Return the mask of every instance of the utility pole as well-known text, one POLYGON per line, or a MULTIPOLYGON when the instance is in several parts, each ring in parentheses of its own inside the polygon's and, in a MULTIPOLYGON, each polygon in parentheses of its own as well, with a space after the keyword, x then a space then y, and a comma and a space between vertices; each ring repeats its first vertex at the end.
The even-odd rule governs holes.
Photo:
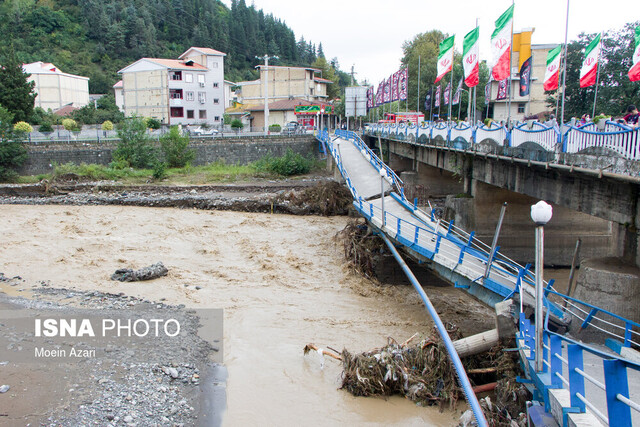
POLYGON ((352 65, 351 70, 351 74, 350 72, 351 78, 350 85, 353 86, 355 81, 354 75, 357 74, 354 70, 354 65, 352 65))
POLYGON ((263 57, 256 56, 256 59, 264 60, 264 105, 264 123, 265 135, 269 135, 269 117, 268 94, 268 63, 269 59, 279 59, 279 56, 270 56, 265 54, 263 57))

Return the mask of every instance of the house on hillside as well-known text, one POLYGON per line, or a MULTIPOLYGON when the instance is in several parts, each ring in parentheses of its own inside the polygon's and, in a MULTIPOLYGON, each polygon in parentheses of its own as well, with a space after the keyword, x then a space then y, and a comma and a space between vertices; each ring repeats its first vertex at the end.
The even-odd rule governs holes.
POLYGON ((265 74, 268 80, 268 102, 298 99, 314 102, 327 102, 327 85, 334 82, 322 78, 320 70, 312 68, 277 66, 270 66, 258 65, 261 79, 236 83, 239 87, 238 100, 246 106, 264 105, 265 99, 265 74))
POLYGON ((137 115, 155 118, 168 125, 181 124, 199 124, 204 123, 215 126, 221 126, 225 107, 224 58, 226 54, 210 48, 191 47, 176 59, 142 58, 117 72, 122 75, 121 89, 118 82, 114 87, 117 105, 122 105, 126 116, 137 115), (117 94, 121 90, 121 99, 117 94))
POLYGON ((89 103, 89 87, 88 89, 89 78, 62 72, 58 67, 51 63, 47 63, 39 61, 31 63, 22 66, 24 72, 30 75, 27 80, 35 82, 35 86, 34 90, 37 94, 34 103, 34 107, 40 107, 46 110, 50 109, 54 112, 64 107, 71 109, 81 108, 89 103))
MULTIPOLYGON (((557 44, 531 44, 534 28, 529 28, 513 34, 513 51, 511 59, 511 71, 512 75, 511 84, 511 120, 521 120, 526 116, 547 112, 549 109, 546 102, 547 97, 544 93, 543 84, 546 65, 546 59, 548 52, 557 46, 557 44), (531 56, 532 62, 529 94, 521 97, 519 93, 520 81, 520 73, 523 63, 531 56)), ((491 80, 490 87, 489 116, 498 121, 506 121, 509 115, 509 99, 507 89, 501 91, 504 95, 499 97, 499 82, 491 80)))

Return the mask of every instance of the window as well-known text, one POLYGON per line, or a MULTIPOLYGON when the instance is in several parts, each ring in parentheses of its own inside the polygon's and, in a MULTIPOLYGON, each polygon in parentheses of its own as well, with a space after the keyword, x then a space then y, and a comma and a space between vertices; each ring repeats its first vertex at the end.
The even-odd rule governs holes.
POLYGON ((182 80, 182 72, 180 71, 173 71, 175 72, 170 72, 170 79, 173 80, 182 80))
POLYGON ((187 118, 189 119, 193 119, 194 117, 194 110, 187 110, 187 118))
POLYGON ((213 88, 218 88, 219 86, 219 84, 217 83, 213 83, 213 88))
POLYGON ((219 100, 218 98, 214 98, 213 103, 215 104, 219 104, 219 100))
POLYGON ((206 101, 206 92, 198 92, 198 98, 200 103, 205 103, 206 101))
POLYGON ((183 117, 183 107, 171 107, 170 109, 170 113, 171 117, 183 117))
POLYGON ((199 119, 206 119, 207 117, 207 111, 205 110, 199 110, 199 119))
POLYGON ((313 95, 314 93, 314 89, 312 88, 308 89, 310 90, 310 95, 313 95))
POLYGON ((185 81, 188 83, 192 83, 193 81, 193 74, 191 73, 185 73, 185 81))
POLYGON ((198 81, 199 83, 203 83, 205 82, 205 78, 204 74, 198 74, 197 79, 198 77, 198 81))
POLYGON ((183 99, 183 90, 181 89, 170 89, 170 98, 173 99, 183 99))
POLYGON ((517 112, 520 113, 524 113, 525 111, 525 105, 524 103, 520 103, 518 104, 518 108, 517 112))
POLYGON ((210 65, 212 65, 212 68, 218 68, 218 63, 216 62, 214 62, 210 65))
POLYGON ((220 122, 220 117, 219 116, 215 116, 214 119, 214 121, 218 122, 219 120, 220 122))
POLYGON ((186 100, 189 101, 193 101, 194 99, 194 92, 190 91, 186 92, 186 100))

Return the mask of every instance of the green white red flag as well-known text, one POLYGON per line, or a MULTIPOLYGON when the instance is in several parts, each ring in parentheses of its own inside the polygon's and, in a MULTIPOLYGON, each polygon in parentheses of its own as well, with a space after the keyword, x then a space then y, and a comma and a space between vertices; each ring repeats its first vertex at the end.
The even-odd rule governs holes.
POLYGON ((464 37, 463 46, 463 64, 465 83, 469 88, 476 86, 479 81, 479 65, 478 58, 479 50, 478 46, 479 32, 479 28, 477 27, 472 30, 464 37))
POLYGON ((628 73, 629 79, 632 81, 636 81, 640 80, 640 25, 635 30, 635 50, 632 58, 633 64, 631 68, 628 73))
POLYGON ((547 56, 545 75, 544 80, 543 87, 545 91, 550 91, 558 89, 559 76, 560 62, 561 53, 562 49, 562 45, 558 45, 558 46, 550 51, 547 56))
POLYGON ((509 77, 510 73, 512 29, 514 5, 512 4, 495 22, 496 27, 491 37, 492 53, 493 64, 492 75, 494 79, 499 81, 509 77))
POLYGON ((454 43, 454 35, 440 42, 439 48, 439 52, 437 66, 437 76, 435 82, 436 83, 444 77, 446 73, 452 70, 453 63, 454 43))
POLYGON ((596 79, 598 67, 598 63, 601 47, 601 34, 598 34, 587 47, 585 53, 580 73, 580 87, 585 88, 593 85, 596 83, 596 79))

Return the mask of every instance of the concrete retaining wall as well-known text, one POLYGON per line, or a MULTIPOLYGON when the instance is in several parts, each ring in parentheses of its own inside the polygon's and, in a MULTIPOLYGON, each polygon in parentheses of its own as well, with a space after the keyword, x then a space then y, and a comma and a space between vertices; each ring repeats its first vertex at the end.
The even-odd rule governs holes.
MULTIPOLYGON (((210 140, 193 140, 189 146, 197 153, 193 165, 202 165, 218 161, 222 161, 228 164, 247 164, 258 160, 268 155, 276 157, 284 155, 288 149, 305 156, 315 156, 318 152, 318 145, 314 136, 310 135, 287 137, 278 136, 237 138, 229 138, 210 140)), ((116 144, 76 143, 60 145, 30 146, 27 161, 18 171, 22 175, 33 175, 52 172, 54 164, 79 163, 108 165, 111 161, 116 144)))

